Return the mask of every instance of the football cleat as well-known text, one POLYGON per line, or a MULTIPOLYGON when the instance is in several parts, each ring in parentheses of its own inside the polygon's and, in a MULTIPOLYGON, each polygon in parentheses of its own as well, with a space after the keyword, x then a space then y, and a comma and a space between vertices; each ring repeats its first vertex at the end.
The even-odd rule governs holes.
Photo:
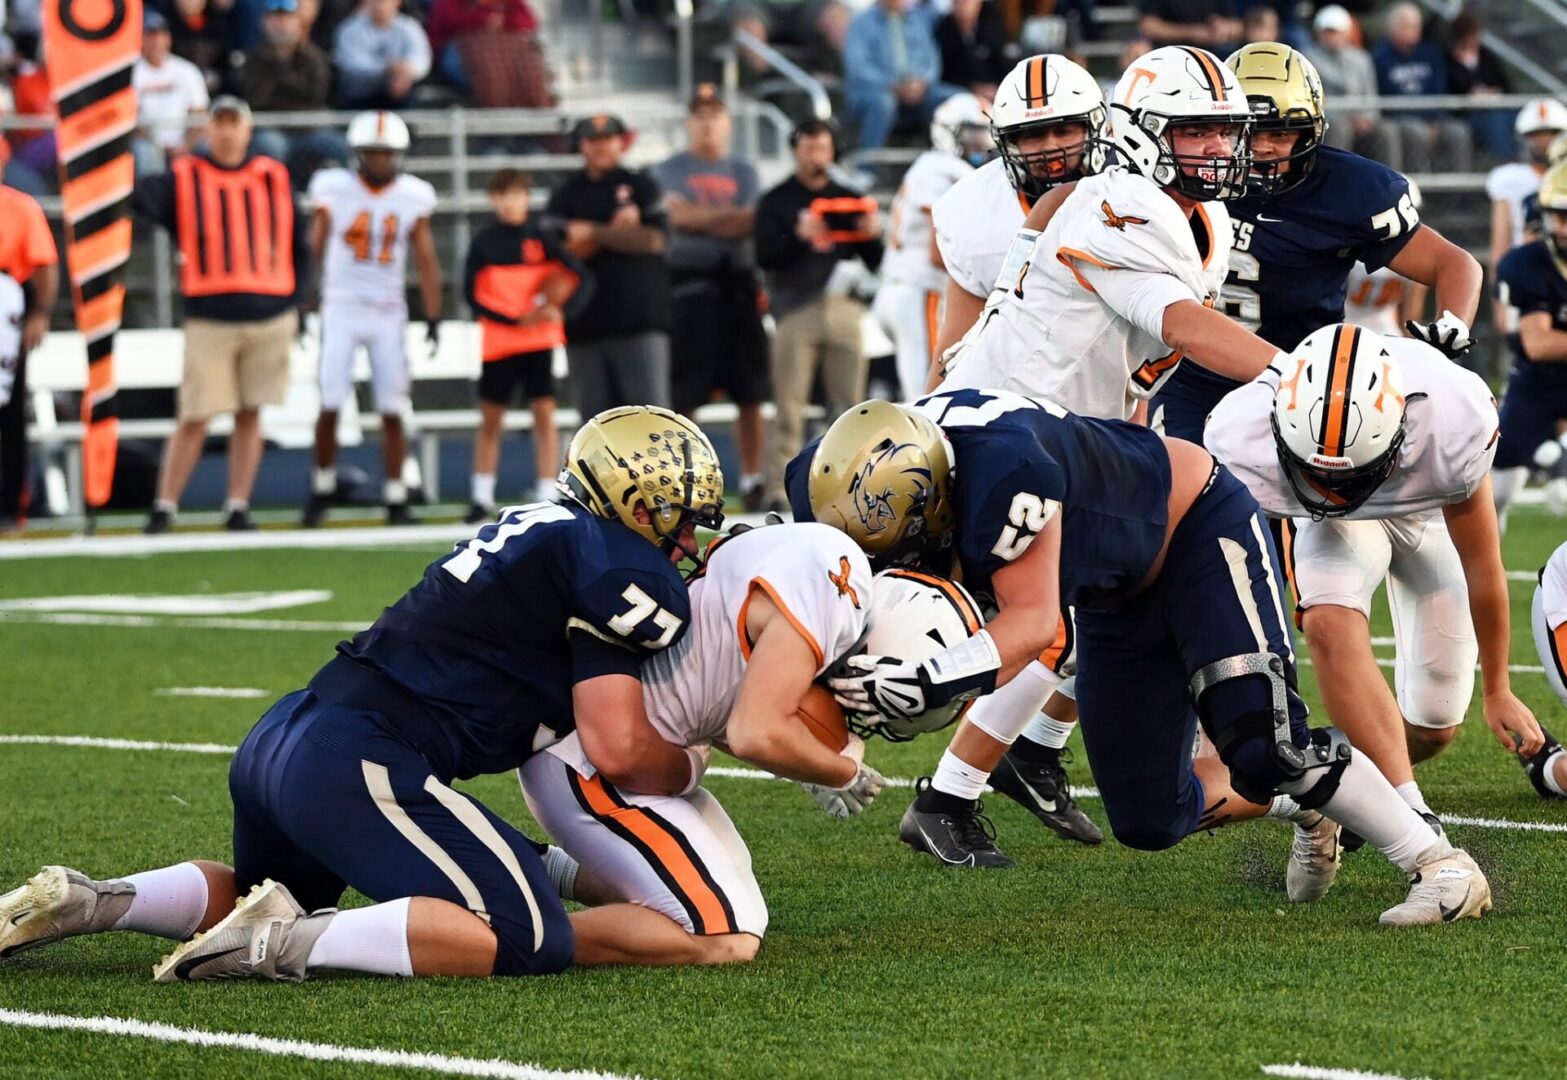
POLYGON ((142 529, 145 535, 156 535, 169 532, 174 526, 174 515, 165 509, 153 509, 149 514, 148 518, 142 529))
POLYGON ((412 513, 407 502, 388 503, 386 507, 387 524, 391 526, 402 526, 416 524, 417 522, 412 513))
POLYGON ((925 811, 919 808, 920 799, 930 788, 930 778, 924 777, 916 783, 917 798, 906 811, 900 824, 899 838, 916 851, 930 854, 944 865, 968 868, 1009 868, 1016 864, 996 847, 994 843, 995 831, 988 818, 983 815, 983 803, 978 801, 962 809, 943 808, 925 811))
POLYGON ((1308 825, 1298 821, 1294 825, 1294 836, 1286 872, 1286 888, 1289 901, 1297 903, 1312 903, 1322 898, 1332 886, 1340 865, 1339 824, 1318 813, 1315 821, 1308 825))
POLYGON ((1465 851, 1453 848, 1444 841, 1429 849, 1410 878, 1410 893, 1404 902, 1383 912, 1379 919, 1381 925, 1391 926, 1437 925, 1465 918, 1478 918, 1492 908, 1491 890, 1484 874, 1465 851))
POLYGON ((1546 782, 1545 777, 1552 758, 1563 749, 1561 744, 1542 728, 1542 733, 1545 737, 1545 743, 1540 751, 1528 758, 1519 757, 1520 763, 1534 788, 1543 798, 1555 800, 1564 798, 1555 792, 1546 782))
POLYGON ((30 949, 50 944, 65 938, 108 930, 129 908, 135 895, 135 886, 125 881, 98 882, 66 866, 47 866, 17 889, 0 897, 0 960, 30 949))
POLYGON ((302 513, 301 525, 306 528, 316 528, 322 525, 335 500, 333 494, 311 493, 302 513))
POLYGON ((473 501, 470 505, 464 519, 465 524, 477 524, 486 523, 496 518, 496 508, 473 501))
POLYGON ((306 978, 306 964, 312 947, 331 920, 330 915, 308 917, 284 886, 268 878, 237 901, 235 909, 207 931, 178 946, 152 970, 156 982, 250 979, 299 982, 306 978))
POLYGON ((229 512, 224 521, 224 529, 231 532, 242 532, 255 531, 257 527, 252 518, 248 509, 237 508, 229 512))
POLYGON ((1072 798, 1064 763, 1070 761, 1069 751, 1063 751, 1049 760, 1030 760, 1019 754, 1014 746, 1001 760, 989 781, 990 787, 1024 807, 1061 838, 1091 845, 1103 843, 1103 832, 1080 808, 1072 798))

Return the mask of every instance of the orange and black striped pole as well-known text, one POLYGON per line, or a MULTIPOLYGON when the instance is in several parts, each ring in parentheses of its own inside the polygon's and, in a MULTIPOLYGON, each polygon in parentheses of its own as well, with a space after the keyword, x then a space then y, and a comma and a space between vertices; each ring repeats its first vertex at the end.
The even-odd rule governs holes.
POLYGON ((114 475, 118 435, 117 386, 114 375, 114 339, 121 322, 125 292, 124 275, 132 240, 131 200, 134 178, 131 139, 138 116, 131 72, 141 49, 142 0, 46 0, 44 7, 44 42, 52 97, 58 112, 57 136, 68 266, 78 328, 86 341, 88 365, 87 389, 83 397, 85 498, 89 507, 103 506, 109 499, 114 475))

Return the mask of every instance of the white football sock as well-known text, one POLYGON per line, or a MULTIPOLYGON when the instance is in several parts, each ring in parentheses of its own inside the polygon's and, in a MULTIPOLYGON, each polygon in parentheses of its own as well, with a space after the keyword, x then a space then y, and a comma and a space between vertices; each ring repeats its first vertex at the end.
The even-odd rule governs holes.
POLYGON ((1427 804, 1416 781, 1412 780, 1403 784, 1396 786, 1395 790, 1404 801, 1418 814, 1429 814, 1434 813, 1427 804))
POLYGON ((1030 663, 1010 681, 974 703, 966 717, 966 721, 1005 745, 1010 746, 1037 715, 1061 681, 1057 674, 1037 660, 1030 663))
POLYGON ((311 478, 311 485, 312 493, 318 495, 330 495, 336 493, 338 481, 336 466, 312 467, 311 478))
POLYGON ((312 946, 307 962, 307 969, 321 968, 406 977, 413 974, 408 940, 407 923, 411 899, 404 898, 368 907, 338 911, 312 946))
POLYGON ((471 502, 487 508, 495 505, 496 474, 482 474, 474 473, 471 479, 471 502))
POLYGON ((1544 784, 1557 795, 1567 797, 1567 787, 1564 787, 1564 779, 1561 773, 1567 772, 1567 749, 1558 751, 1549 758, 1545 764, 1543 771, 1544 784))
POLYGON ((948 749, 944 753, 933 775, 931 785, 936 791, 964 800, 977 800, 983 792, 989 773, 969 765, 948 749))
POLYGON ((575 900, 574 889, 580 867, 578 863, 561 848, 550 845, 542 858, 548 876, 562 900, 575 900))
POLYGON ((407 502, 407 485, 400 479, 388 479, 383 482, 383 501, 388 505, 399 505, 407 502))
POLYGON ((240 499, 228 499, 225 503, 224 510, 225 514, 229 514, 248 511, 249 507, 248 500, 240 499))
POLYGON ((1024 737, 1031 741, 1052 749, 1061 749, 1066 746, 1076 726, 1076 721, 1061 721, 1042 712, 1035 715, 1023 733, 1024 737))
POLYGON ((178 511, 178 504, 174 501, 159 498, 154 500, 151 508, 155 511, 160 511, 165 512, 172 516, 176 515, 178 511))
POLYGON ((765 483, 765 473, 743 473, 740 479, 740 489, 743 493, 755 489, 760 489, 765 483))
POLYGON ((1295 800, 1290 795, 1277 795, 1272 801, 1266 815, 1267 817, 1291 821, 1297 820, 1311 812, 1303 811, 1295 800))
POLYGON ((173 866, 130 875, 121 879, 135 886, 136 891, 130 906, 110 929, 130 930, 182 941, 190 938, 202 921, 209 903, 209 891, 205 875, 194 863, 184 862, 173 866))
MULTIPOLYGON (((1413 872, 1420 855, 1439 840, 1430 827, 1398 794, 1369 758, 1357 751, 1353 753, 1334 794, 1319 810, 1328 817, 1361 836, 1407 874, 1413 872)), ((1300 779, 1280 786, 1281 791, 1294 796, 1305 795, 1318 781, 1322 771, 1313 769, 1300 779)))
POLYGON ((1526 467, 1515 467, 1504 469, 1492 469, 1491 474, 1493 489, 1493 500, 1501 528, 1505 531, 1508 508, 1527 480, 1530 470, 1526 467))
POLYGON ((553 501, 557 490, 557 482, 554 476, 540 476, 536 481, 534 496, 535 502, 548 502, 553 501))

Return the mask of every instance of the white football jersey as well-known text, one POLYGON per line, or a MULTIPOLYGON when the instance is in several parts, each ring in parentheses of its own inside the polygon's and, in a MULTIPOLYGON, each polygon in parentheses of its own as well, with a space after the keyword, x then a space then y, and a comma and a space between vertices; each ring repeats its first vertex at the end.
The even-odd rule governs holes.
POLYGON ((356 172, 342 167, 317 172, 310 182, 309 197, 315 206, 326 211, 330 219, 322 272, 322 296, 324 304, 349 303, 406 311, 406 269, 410 235, 417 222, 431 215, 436 205, 435 191, 427 181, 404 173, 379 190, 371 190, 356 172))
POLYGON ((1552 631, 1567 624, 1567 543, 1563 543, 1554 551, 1541 573, 1540 588, 1546 624, 1552 631))
POLYGON ((754 591, 763 590, 815 649, 818 676, 854 649, 868 629, 871 605, 872 574, 865 554, 842 532, 817 522, 760 527, 726 540, 714 551, 703 575, 690 585, 691 627, 678 643, 644 662, 641 670, 646 708, 650 721, 664 739, 682 747, 707 743, 723 735, 748 663, 750 644, 745 631, 745 611, 754 591))
MULTIPOLYGON (((1486 383, 1429 345, 1409 338, 1388 339, 1384 345, 1400 366, 1404 386, 1389 386, 1389 393, 1402 393, 1406 402, 1405 438, 1394 471, 1363 505, 1345 516, 1350 520, 1379 520, 1436 510, 1468 499, 1486 479, 1494 457, 1499 433, 1496 404, 1486 383)), ((1281 375, 1271 370, 1227 395, 1208 418, 1203 444, 1246 485, 1264 512, 1275 517, 1305 517, 1309 514, 1299 503, 1279 461, 1271 419, 1281 375)))
POLYGON ((911 285, 930 291, 943 291, 945 286, 944 272, 931 261, 932 211, 937 201, 957 182, 975 170, 968 162, 950 153, 930 149, 917 157, 906 173, 892 202, 888 221, 886 251, 881 266, 882 279, 911 285))
POLYGON ((976 297, 987 297, 996 281, 1013 238, 1021 227, 1030 208, 1028 201, 1013 188, 1003 162, 997 158, 972 171, 952 185, 933 205, 932 214, 937 244, 949 275, 961 287, 976 297))
POLYGON ((1008 280, 998 280, 985 309, 950 364, 941 389, 1002 389, 1052 400, 1080 416, 1123 419, 1131 416, 1138 398, 1152 397, 1182 359, 1161 340, 1164 308, 1184 298, 1202 303, 1216 298, 1227 273, 1231 241, 1229 217, 1221 202, 1200 203, 1190 219, 1154 182, 1119 168, 1081 180, 1042 233, 1033 239, 1026 258, 1008 257, 1008 280), (1206 233, 1200 251, 1197 230, 1206 233))
POLYGON ((1493 202, 1502 201, 1509 205, 1512 230, 1508 248, 1516 247, 1524 242, 1524 199, 1539 191, 1542 176, 1532 165, 1522 162, 1511 162, 1494 167, 1487 176, 1485 185, 1488 198, 1493 202))
POLYGON ((10 400, 21 355, 22 324, 26 305, 23 287, 8 274, 0 272, 0 406, 6 405, 10 400))
POLYGON ((1403 333, 1400 309, 1410 282, 1387 267, 1369 272, 1363 263, 1356 262, 1349 275, 1346 295, 1344 321, 1370 329, 1382 335, 1396 337, 1403 333))

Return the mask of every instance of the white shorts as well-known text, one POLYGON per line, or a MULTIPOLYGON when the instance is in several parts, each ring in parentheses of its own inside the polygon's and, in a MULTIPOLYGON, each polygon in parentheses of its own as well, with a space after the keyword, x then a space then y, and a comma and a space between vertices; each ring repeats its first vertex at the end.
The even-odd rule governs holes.
POLYGON ((347 304, 330 304, 322 307, 322 340, 318 374, 322 410, 334 412, 339 411, 353 389, 354 360, 359 347, 363 346, 369 359, 376 410, 382 415, 399 415, 408 401, 410 377, 406 351, 407 313, 369 305, 347 304))
POLYGON ((1339 519, 1299 520, 1293 543, 1293 578, 1302 611, 1321 604, 1351 608, 1370 618, 1372 599, 1380 583, 1386 579, 1396 647, 1395 684, 1398 703, 1406 722, 1417 727, 1446 728, 1462 723, 1473 694, 1478 647, 1468 606, 1467 587, 1461 562, 1440 511, 1383 520, 1351 521, 1339 519))
POLYGON ((940 328, 942 294, 910 283, 887 281, 878 289, 873 305, 873 312, 884 330, 894 343, 901 399, 910 402, 924 396, 931 363, 932 350, 940 328))
POLYGON ((1537 586, 1534 594, 1532 608, 1532 624, 1535 644, 1549 684, 1560 699, 1567 705, 1567 620, 1551 626, 1546 615, 1545 590, 1543 586, 1537 586))
POLYGON ((634 795, 622 792, 596 775, 587 778, 568 760, 581 757, 574 732, 567 740, 530 758, 519 770, 525 798, 534 817, 560 847, 629 902, 661 912, 695 935, 746 933, 762 938, 768 923, 767 907, 753 874, 749 851, 717 799, 701 787, 686 797, 634 795))

